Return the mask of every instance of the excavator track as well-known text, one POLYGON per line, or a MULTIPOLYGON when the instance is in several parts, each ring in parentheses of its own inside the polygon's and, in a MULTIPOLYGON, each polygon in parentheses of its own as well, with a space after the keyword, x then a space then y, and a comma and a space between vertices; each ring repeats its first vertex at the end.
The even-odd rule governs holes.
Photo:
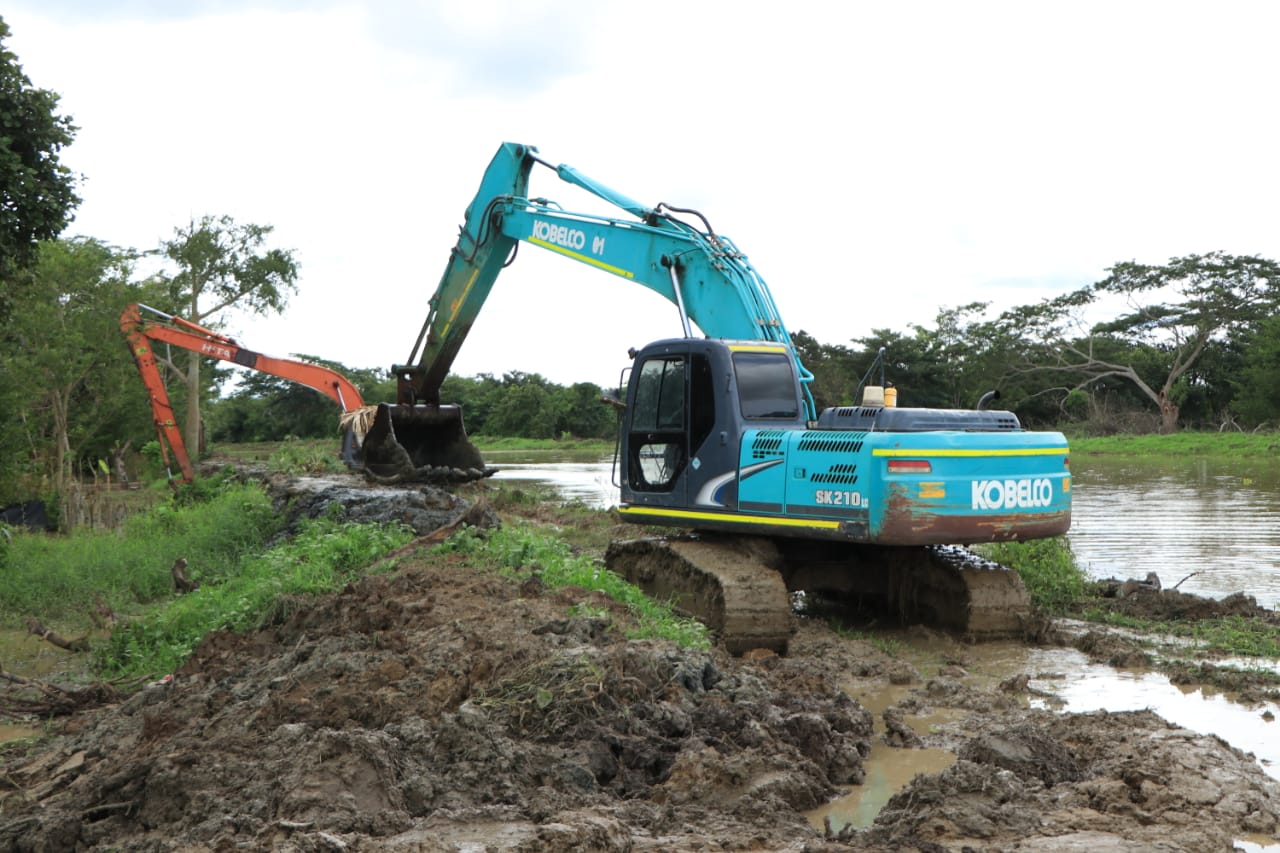
POLYGON ((788 588, 797 591, 834 594, 871 602, 891 620, 903 624, 923 624, 975 641, 1021 636, 1026 631, 1031 613, 1030 597, 1018 573, 969 550, 954 546, 875 546, 838 543, 785 542, 783 568, 788 588))
POLYGON ((736 655, 761 647, 784 655, 796 625, 788 591, 777 566, 779 555, 769 540, 749 537, 704 538, 647 538, 612 542, 606 552, 606 565, 655 598, 669 601, 681 612, 707 624, 727 650, 736 655))
POLYGON ((606 565, 654 597, 671 601, 678 610, 707 624, 727 650, 736 655, 759 647, 785 654, 794 629, 793 594, 801 592, 869 601, 894 622, 924 624, 976 642, 1023 635, 1031 613, 1030 598, 1018 573, 964 549, 950 546, 891 547, 703 534, 682 538, 649 538, 612 542, 606 553, 606 565))

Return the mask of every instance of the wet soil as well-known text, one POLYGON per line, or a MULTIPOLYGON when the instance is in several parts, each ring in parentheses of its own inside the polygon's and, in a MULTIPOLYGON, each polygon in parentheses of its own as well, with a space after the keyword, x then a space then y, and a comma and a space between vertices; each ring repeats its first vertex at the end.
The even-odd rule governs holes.
MULTIPOLYGON (((1268 837, 1280 832, 1280 787, 1252 758, 1221 740, 1181 729, 1148 712, 1072 714, 1030 708, 1025 677, 985 687, 955 664, 930 677, 867 641, 841 636, 819 620, 803 620, 787 654, 684 651, 667 642, 625 640, 628 612, 582 589, 548 590, 533 571, 513 580, 411 546, 394 575, 365 579, 328 598, 293 602, 256 634, 211 634, 178 673, 113 705, 74 715, 38 746, 6 756, 0 777, 0 850, 189 851, 641 851, 645 850, 882 851, 1227 851, 1244 835, 1268 837), (864 760, 881 737, 892 749, 943 748, 957 755, 946 771, 920 775, 894 796, 869 828, 813 828, 805 814, 865 778, 864 760), (850 686, 906 684, 908 696, 876 718, 851 697, 850 686), (918 735, 905 722, 943 710, 950 720, 918 735)), ((410 506, 457 515, 469 502, 432 491, 407 499, 410 506)), ((326 505, 294 484, 291 506, 326 505)))

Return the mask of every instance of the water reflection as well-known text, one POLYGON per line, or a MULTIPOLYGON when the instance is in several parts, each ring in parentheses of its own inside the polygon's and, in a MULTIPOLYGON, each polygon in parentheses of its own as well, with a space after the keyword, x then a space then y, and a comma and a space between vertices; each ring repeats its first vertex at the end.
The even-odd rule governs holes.
POLYGON ((612 483, 611 460, 565 461, 539 460, 526 453, 509 455, 505 460, 500 454, 490 453, 485 455, 488 463, 500 469, 492 479, 513 482, 528 482, 551 487, 567 501, 579 501, 594 508, 607 508, 617 504, 619 491, 612 483))
POLYGON ((1181 591, 1217 598, 1239 591, 1254 596, 1262 606, 1275 607, 1280 601, 1280 462, 1273 460, 1173 459, 1141 462, 1073 456, 1073 525, 1068 537, 1075 555, 1094 577, 1141 578, 1153 570, 1167 587, 1182 581, 1181 591))

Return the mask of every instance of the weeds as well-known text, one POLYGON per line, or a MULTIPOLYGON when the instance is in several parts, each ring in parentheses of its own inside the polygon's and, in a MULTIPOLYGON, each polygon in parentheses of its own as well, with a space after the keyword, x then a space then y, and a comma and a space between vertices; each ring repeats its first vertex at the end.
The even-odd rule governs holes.
POLYGON ((346 466, 339 458, 337 441, 318 443, 314 441, 286 440, 278 445, 268 458, 268 466, 271 470, 295 476, 334 473, 346 470, 346 466))
POLYGON ((977 546, 975 550, 992 560, 1017 571, 1022 578, 1034 606, 1049 614, 1060 615, 1069 611, 1083 600, 1086 594, 1087 575, 1077 564, 1065 536, 1022 542, 1002 542, 977 546))
POLYGON ((1163 635, 1193 642, 1202 652, 1215 656, 1227 656, 1269 659, 1280 659, 1280 627, 1265 620, 1234 615, 1199 619, 1192 621, 1150 619, 1112 612, 1098 607, 1091 607, 1081 614, 1088 621, 1128 629, 1137 633, 1163 635))
POLYGON ((833 617, 827 620, 828 627, 841 638, 848 640, 856 640, 868 643, 890 657, 897 657, 901 655, 904 649, 904 643, 898 638, 851 628, 838 619, 833 617))
POLYGON ((674 641, 685 648, 706 649, 710 644, 706 627, 697 621, 677 615, 669 604, 653 599, 618 575, 601 566, 592 557, 573 553, 565 542, 528 524, 511 523, 482 535, 469 528, 437 547, 442 551, 463 554, 493 566, 509 577, 519 577, 534 570, 546 585, 553 588, 572 586, 599 591, 627 607, 637 620, 637 625, 626 633, 629 638, 660 638, 674 641))
POLYGON ((363 569, 379 557, 410 539, 411 533, 405 528, 352 523, 323 518, 302 523, 294 539, 265 553, 245 559, 234 571, 199 589, 117 629, 106 644, 96 649, 95 666, 102 672, 113 676, 166 673, 180 667, 207 633, 217 630, 243 631, 258 628, 282 596, 313 595, 333 592, 363 574, 363 569))
POLYGON ((206 480, 207 498, 199 504, 189 497, 162 504, 128 519, 119 531, 83 529, 58 537, 15 532, 10 543, 7 568, 0 575, 0 612, 11 622, 36 613, 44 620, 69 622, 76 627, 87 626, 96 597, 118 610, 132 610, 173 593, 170 568, 179 556, 188 559, 188 576, 206 583, 233 569, 245 556, 259 550, 280 524, 261 488, 206 480))

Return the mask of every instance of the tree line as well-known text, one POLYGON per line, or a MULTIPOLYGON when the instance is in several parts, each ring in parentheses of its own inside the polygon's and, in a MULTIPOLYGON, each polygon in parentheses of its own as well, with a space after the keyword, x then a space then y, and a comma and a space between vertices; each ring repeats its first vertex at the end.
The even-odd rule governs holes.
POLYGON ((1070 427, 1096 434, 1124 432, 1171 432, 1177 429, 1280 429, 1280 264, 1264 258, 1213 252, 1170 259, 1167 264, 1116 263, 1103 280, 1067 293, 997 313, 982 301, 939 310, 932 326, 912 325, 907 333, 879 328, 847 345, 821 343, 802 332, 794 335, 802 360, 814 374, 813 392, 819 407, 853 402, 858 386, 882 349, 885 354, 884 377, 899 387, 899 406, 973 407, 986 391, 998 391, 1001 404, 1032 425, 1070 427))
MULTIPOLYGON (((940 309, 931 324, 914 324, 904 331, 879 329, 845 342, 822 342, 800 330, 794 334, 798 354, 813 375, 812 392, 820 407, 857 402, 861 385, 880 383, 879 355, 885 379, 898 387, 900 406, 971 407, 989 390, 1028 425, 1070 427, 1097 433, 1169 431, 1181 428, 1252 429, 1280 427, 1280 267, 1268 258, 1213 253, 1172 258, 1166 264, 1117 263, 1096 283, 1032 304, 997 311, 981 302, 940 309)), ((284 311, 297 286, 298 264, 292 251, 270 246, 271 227, 210 215, 190 219, 152 250, 117 247, 90 237, 62 237, 78 202, 75 177, 58 159, 77 131, 70 118, 57 114, 57 95, 33 86, 3 42, 9 31, 0 19, 0 412, 0 504, 64 492, 130 448, 135 452, 154 436, 148 399, 117 324, 123 307, 137 301, 215 329, 229 307, 260 313, 284 311)), ((316 392, 261 374, 242 375, 235 390, 223 396, 230 369, 186 351, 157 353, 193 455, 206 435, 225 442, 334 434, 335 408, 316 392)), ((541 438, 612 436, 616 421, 612 411, 598 402, 602 389, 590 382, 561 386, 537 375, 515 371, 500 376, 448 377, 441 398, 462 405, 471 434, 541 438)), ((371 403, 396 399, 389 373, 311 359, 347 374, 371 403)))
MULTIPOLYGON (((515 371, 501 375, 449 376, 441 386, 441 399, 461 407, 469 435, 541 439, 580 438, 612 438, 616 428, 615 411, 599 402, 604 390, 594 383, 582 382, 564 386, 550 381, 538 374, 515 371)), ((245 373, 234 391, 209 405, 207 419, 211 440, 230 442, 277 441, 292 437, 307 438, 333 437, 336 433, 336 409, 330 400, 308 388, 266 374, 245 373)), ((396 381, 387 371, 347 368, 340 364, 310 356, 294 356, 339 371, 354 383, 367 403, 395 402, 396 381)))

